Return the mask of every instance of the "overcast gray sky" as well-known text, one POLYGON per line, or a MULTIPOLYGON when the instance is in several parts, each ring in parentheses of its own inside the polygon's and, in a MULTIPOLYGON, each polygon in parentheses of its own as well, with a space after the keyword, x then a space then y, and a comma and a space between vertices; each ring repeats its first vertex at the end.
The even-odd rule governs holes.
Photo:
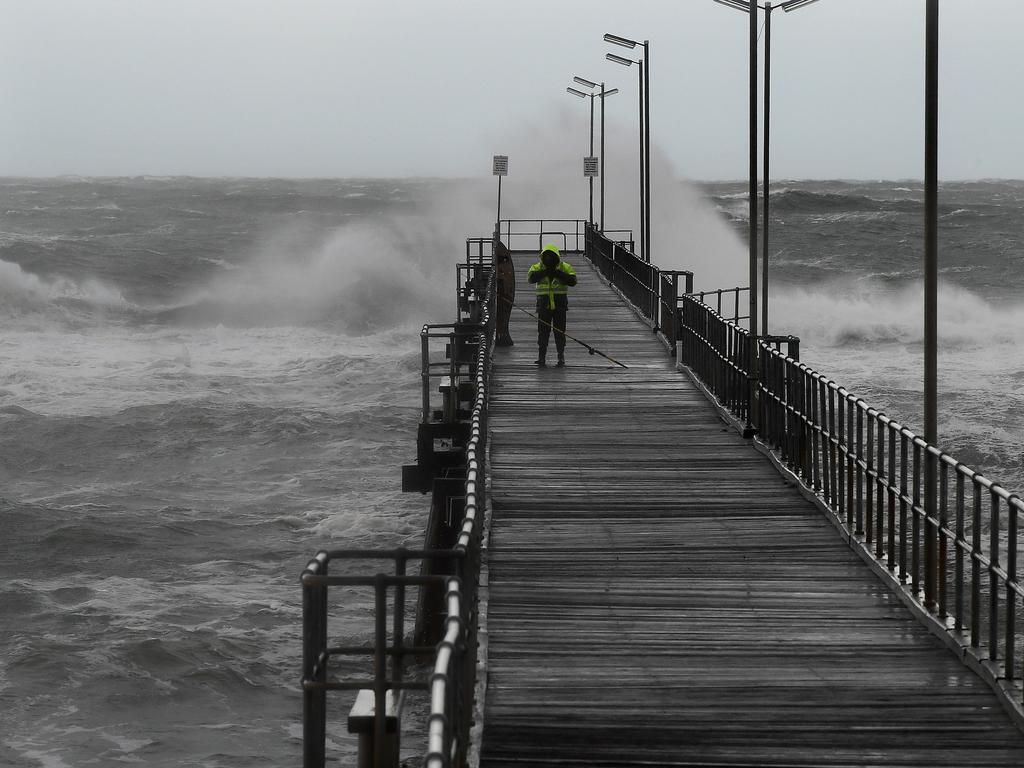
MULTIPOLYGON (((604 60, 603 32, 651 40, 652 137, 680 175, 696 179, 742 178, 746 173, 746 17, 711 0, 430 0, 0 0, 0 106, 0 175, 151 174, 330 176, 474 176, 490 174, 490 155, 544 141, 547 131, 585 131, 586 103, 565 93, 573 74, 605 80, 623 93, 608 101, 608 121, 624 142, 636 131, 636 72, 604 60)), ((822 0, 790 14, 773 14, 773 178, 919 178, 922 174, 924 0, 822 0)), ((941 173, 942 178, 1024 177, 1024 57, 1020 56, 1024 3, 1013 0, 941 0, 941 173)))

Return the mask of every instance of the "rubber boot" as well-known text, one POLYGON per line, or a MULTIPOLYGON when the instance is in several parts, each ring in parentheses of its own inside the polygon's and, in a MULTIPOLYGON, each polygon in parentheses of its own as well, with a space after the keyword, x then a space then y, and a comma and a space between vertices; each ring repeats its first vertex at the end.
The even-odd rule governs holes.
POLYGON ((535 363, 538 367, 546 367, 546 349, 542 347, 539 351, 539 355, 535 363))
POLYGON ((564 351, 559 349, 557 360, 556 367, 565 367, 564 351))

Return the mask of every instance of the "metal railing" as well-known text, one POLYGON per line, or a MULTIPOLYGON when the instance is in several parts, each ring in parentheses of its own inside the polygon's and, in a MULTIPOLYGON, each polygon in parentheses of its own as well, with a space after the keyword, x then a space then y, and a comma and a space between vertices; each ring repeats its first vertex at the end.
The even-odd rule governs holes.
POLYGON ((749 287, 736 287, 707 291, 700 291, 695 294, 700 302, 713 307, 718 315, 731 322, 738 324, 744 320, 749 320, 749 302, 741 302, 741 294, 746 293, 749 297, 749 287), (747 314, 741 314, 741 308, 745 303, 748 310, 747 314), (731 297, 731 301, 727 298, 723 303, 723 297, 731 297), (723 306, 728 306, 731 310, 724 309, 723 306))
POLYGON ((465 264, 471 264, 475 263, 482 264, 489 264, 493 263, 494 248, 494 241, 493 237, 474 237, 470 238, 466 238, 466 243, 465 264))
POLYGON ((1021 499, 922 438, 778 347, 787 337, 759 341, 759 383, 755 414, 749 414, 748 378, 749 358, 748 332, 692 297, 685 298, 680 359, 689 366, 721 404, 744 422, 755 416, 760 438, 847 530, 967 652, 996 681, 1004 694, 1024 702, 1017 638, 1024 629, 1019 609, 1024 593, 1018 574, 1019 536, 1024 505, 1021 499))
POLYGON ((653 330, 662 332, 674 354, 678 338, 680 302, 683 295, 692 292, 694 274, 686 270, 664 270, 649 262, 644 261, 621 243, 608 238, 608 232, 602 233, 587 225, 585 254, 601 273, 651 325, 653 330), (684 280, 680 294, 680 278, 684 280))
POLYGON ((635 244, 632 230, 626 229, 615 230, 607 229, 601 231, 604 236, 614 242, 620 247, 625 249, 632 253, 634 252, 635 244))
POLYGON ((426 764, 429 768, 460 766, 465 762, 473 710, 476 663, 477 602, 483 520, 489 372, 494 333, 495 277, 486 258, 480 257, 459 266, 460 323, 424 326, 420 339, 423 346, 423 419, 420 437, 433 442, 431 427, 448 427, 444 420, 465 421, 465 446, 452 453, 462 459, 444 473, 461 473, 461 516, 452 546, 446 548, 320 551, 308 564, 301 577, 303 596, 303 633, 304 767, 321 768, 326 762, 327 692, 334 690, 369 690, 373 693, 371 765, 397 764, 397 753, 387 751, 388 727, 400 730, 400 723, 389 726, 388 697, 399 708, 398 696, 408 691, 427 691, 430 702, 426 764), (328 628, 329 588, 333 586, 374 588, 375 642, 366 646, 330 646, 328 628), (437 646, 406 643, 407 588, 421 591, 419 611, 423 611, 422 591, 440 589, 444 620, 442 636, 437 646), (331 678, 331 660, 347 656, 372 656, 373 676, 354 679, 331 678), (367 575, 331 575, 328 568, 333 560, 394 563, 392 572, 367 575), (405 661, 409 656, 431 656, 435 659, 429 680, 405 680, 405 661), (456 393, 454 406, 444 405, 436 412, 431 404, 431 381, 449 375, 448 391, 456 393), (432 362, 430 341, 441 338, 447 341, 445 362, 432 362), (465 415, 457 408, 466 389, 472 392, 471 407, 465 415), (421 575, 407 575, 407 564, 414 559, 422 564, 421 575))
POLYGON ((585 242, 585 230, 588 225, 585 220, 575 219, 502 219, 498 224, 499 235, 509 250, 540 250, 546 242, 552 242, 565 252, 582 252, 585 242))
POLYGON ((477 601, 484 508, 485 463, 487 427, 488 381, 493 330, 494 273, 488 284, 488 311, 483 321, 487 331, 482 333, 477 355, 476 381, 477 391, 471 418, 470 437, 466 447, 466 467, 464 517, 454 549, 461 554, 462 569, 459 579, 449 579, 446 599, 448 610, 443 637, 438 647, 431 683, 431 703, 426 768, 446 768, 463 765, 469 745, 469 732, 472 719, 476 664, 477 630, 477 601))
POLYGON ((384 713, 381 717, 374 716, 372 755, 384 756, 388 710, 397 708, 388 706, 388 692, 427 691, 430 685, 422 681, 408 681, 404 679, 406 657, 433 653, 433 648, 405 644, 406 588, 443 584, 446 578, 440 576, 411 576, 406 574, 407 561, 430 559, 458 559, 458 552, 395 550, 350 550, 320 551, 307 565, 301 576, 303 596, 303 766, 324 766, 326 759, 327 710, 327 691, 373 690, 374 713, 384 713), (335 646, 329 645, 328 626, 329 589, 333 587, 373 587, 375 611, 375 638, 373 645, 335 646), (389 560, 394 562, 394 573, 389 575, 380 573, 370 576, 333 576, 328 573, 332 560, 389 560), (331 659, 348 656, 371 657, 373 661, 373 676, 368 678, 333 679, 330 674, 331 659), (388 636, 388 591, 392 591, 392 631, 388 636))
POLYGON ((744 421, 749 421, 749 388, 748 377, 750 354, 749 334, 746 329, 726 320, 713 309, 699 300, 695 294, 683 297, 680 321, 679 358, 690 367, 722 404, 744 421))

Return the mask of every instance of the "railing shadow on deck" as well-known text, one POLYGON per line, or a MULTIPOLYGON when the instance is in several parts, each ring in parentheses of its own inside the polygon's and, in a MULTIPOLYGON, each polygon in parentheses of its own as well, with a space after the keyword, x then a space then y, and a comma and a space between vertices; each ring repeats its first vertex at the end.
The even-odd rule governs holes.
POLYGON ((741 424, 755 424, 759 442, 845 532, 849 540, 888 578, 933 630, 999 693, 1018 726, 1024 728, 1024 670, 1017 640, 1024 632, 1024 618, 1018 609, 1024 594, 1018 574, 1019 540, 1024 501, 933 445, 799 360, 799 339, 788 335, 759 338, 757 369, 751 372, 749 331, 740 325, 738 294, 742 288, 682 295, 657 289, 666 274, 588 228, 587 255, 604 276, 665 339, 706 391, 741 424), (722 294, 736 293, 732 318, 722 317, 722 294), (750 379, 756 375, 756 399, 752 405, 750 379))

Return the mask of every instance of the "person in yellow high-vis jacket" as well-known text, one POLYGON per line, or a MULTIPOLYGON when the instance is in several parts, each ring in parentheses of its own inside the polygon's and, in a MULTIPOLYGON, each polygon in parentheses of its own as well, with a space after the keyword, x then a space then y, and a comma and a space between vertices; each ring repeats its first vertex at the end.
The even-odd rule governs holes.
POLYGON ((539 355, 536 364, 542 367, 546 366, 546 353, 552 327, 555 332, 555 342, 557 353, 557 366, 564 366, 566 314, 568 307, 568 288, 577 285, 577 276, 571 265, 561 259, 559 249, 554 245, 544 245, 540 255, 540 261, 530 267, 527 276, 528 282, 535 286, 537 302, 539 355))

